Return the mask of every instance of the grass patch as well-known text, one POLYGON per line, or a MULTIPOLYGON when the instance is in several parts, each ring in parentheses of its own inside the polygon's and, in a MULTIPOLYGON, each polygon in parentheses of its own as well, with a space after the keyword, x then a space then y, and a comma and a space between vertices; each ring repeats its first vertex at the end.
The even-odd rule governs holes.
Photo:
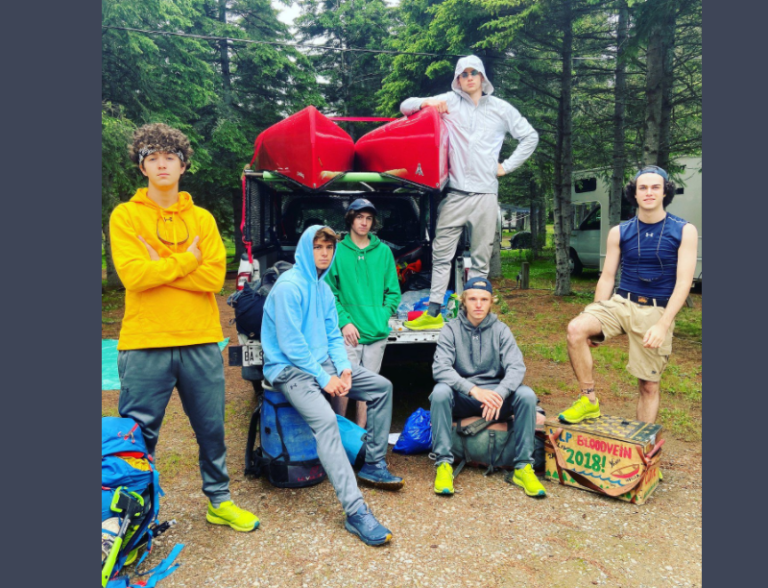
POLYGON ((161 455, 158 461, 158 466, 162 474, 164 481, 170 481, 182 474, 188 474, 197 468, 198 464, 198 453, 194 451, 186 455, 184 455, 174 450, 168 450, 161 455))
POLYGON ((694 418, 689 410, 675 408, 673 409, 661 408, 659 412, 659 420, 668 431, 676 437, 690 442, 701 440, 701 425, 700 420, 694 418))
MULTIPOLYGON (((523 262, 529 262, 529 280, 531 288, 540 289, 554 290, 556 280, 555 249, 545 249, 537 260, 531 259, 530 250, 504 250, 500 252, 501 258, 502 274, 504 278, 516 281, 522 267, 523 262)), ((598 270, 590 270, 586 269, 581 276, 571 276, 571 288, 574 293, 583 295, 586 300, 593 297, 599 274, 598 270)))
POLYGON ((556 363, 568 363, 569 359, 565 343, 557 343, 553 345, 537 343, 531 344, 520 344, 519 346, 524 356, 535 356, 556 363))
POLYGON ((676 316, 675 323, 674 336, 702 343, 702 311, 694 308, 683 307, 676 316))
POLYGON ((120 308, 124 307, 125 301, 125 290, 114 290, 110 291, 104 291, 102 294, 102 312, 107 312, 120 309, 120 308))

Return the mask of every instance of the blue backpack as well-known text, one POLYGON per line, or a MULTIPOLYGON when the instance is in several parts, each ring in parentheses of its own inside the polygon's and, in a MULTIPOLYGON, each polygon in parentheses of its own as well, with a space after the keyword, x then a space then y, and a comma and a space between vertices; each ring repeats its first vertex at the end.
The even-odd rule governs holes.
MULTIPOLYGON (((315 485, 323 481, 327 475, 318 458, 316 443, 311 430, 299 413, 295 410, 282 393, 264 386, 264 395, 262 401, 252 414, 245 456, 245 474, 258 477, 264 474, 272 485, 283 488, 297 488, 315 485), (260 436, 261 445, 256 447, 256 435, 260 436)), ((336 415, 343 446, 351 465, 357 469, 365 464, 365 447, 364 442, 365 430, 342 416, 336 415)))
MULTIPOLYGON (((159 497, 163 495, 159 482, 158 473, 148 452, 139 426, 132 418, 102 417, 102 522, 117 516, 128 530, 124 537, 118 537, 118 533, 111 532, 102 527, 102 533, 115 536, 116 554, 112 553, 103 564, 101 585, 110 588, 121 588, 130 586, 128 576, 118 576, 129 554, 139 547, 146 545, 146 551, 137 564, 137 569, 151 549, 152 539, 169 527, 169 523, 158 524, 159 497), (138 506, 130 514, 132 519, 126 523, 125 518, 130 513, 116 510, 120 495, 129 496, 138 506), (105 562, 110 566, 105 568, 105 562)), ((172 563, 184 545, 177 545, 166 559, 158 567, 138 575, 149 576, 144 586, 153 587, 161 579, 169 575, 179 566, 172 563)))
POLYGON ((272 485, 282 488, 297 488, 315 485, 323 481, 327 475, 321 464, 317 454, 316 442, 310 428, 301 416, 280 392, 265 387, 262 401, 252 414, 248 435, 245 458, 245 474, 258 477, 264 474, 272 485), (260 437, 261 446, 255 447, 257 433, 260 437))

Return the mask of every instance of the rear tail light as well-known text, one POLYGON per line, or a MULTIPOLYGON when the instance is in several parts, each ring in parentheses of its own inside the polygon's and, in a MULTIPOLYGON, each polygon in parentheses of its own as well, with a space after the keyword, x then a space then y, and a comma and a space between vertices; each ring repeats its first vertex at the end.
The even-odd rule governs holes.
POLYGON ((237 291, 241 291, 244 287, 246 283, 250 282, 250 272, 241 272, 243 273, 238 273, 237 278, 237 282, 236 287, 237 291))
POLYGON ((254 267, 250 262, 247 254, 245 252, 241 257, 237 275, 236 286, 237 291, 241 291, 244 287, 246 283, 250 282, 252 278, 254 267))

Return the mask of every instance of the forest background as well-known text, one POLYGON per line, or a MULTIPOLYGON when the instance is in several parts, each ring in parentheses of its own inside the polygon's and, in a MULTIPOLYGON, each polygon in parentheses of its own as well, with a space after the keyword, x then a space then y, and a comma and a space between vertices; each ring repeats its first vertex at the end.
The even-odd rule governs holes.
MULTIPOLYGON (((106 260, 106 288, 120 286, 109 255, 108 219, 112 209, 146 183, 127 157, 126 146, 135 127, 150 122, 164 122, 188 134, 196 154, 181 186, 216 217, 222 234, 236 243, 235 259, 240 255, 241 171, 253 155, 253 141, 262 130, 312 103, 327 115, 362 116, 399 116, 399 102, 410 96, 425 97, 448 91, 458 55, 480 55, 498 96, 512 103, 540 134, 540 146, 521 169, 500 180, 499 201, 531 208, 534 256, 543 248, 547 218, 554 222, 555 295, 571 292, 568 253, 572 217, 571 194, 574 170, 595 169, 611 186, 610 225, 619 223, 621 187, 640 164, 656 164, 676 173, 675 158, 702 153, 702 9, 700 0, 387 0, 102 0, 102 230, 106 260), (291 27, 277 18, 288 7, 299 14, 291 27)), ((359 123, 342 123, 354 138, 371 129, 359 123)), ((502 159, 513 151, 515 143, 509 136, 502 150, 502 159)))

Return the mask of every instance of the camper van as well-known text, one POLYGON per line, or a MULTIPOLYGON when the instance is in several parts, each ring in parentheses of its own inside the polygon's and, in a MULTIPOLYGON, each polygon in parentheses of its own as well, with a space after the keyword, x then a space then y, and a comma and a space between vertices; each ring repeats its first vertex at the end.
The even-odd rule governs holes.
MULTIPOLYGON (((602 270, 605 259, 608 233, 610 228, 608 214, 610 187, 609 183, 599 176, 595 170, 574 172, 574 181, 572 189, 572 199, 574 214, 570 246, 571 273, 577 276, 585 268, 602 270)), ((686 166, 675 182, 677 189, 673 202, 667 207, 667 211, 683 218, 690 222, 697 228, 699 240, 694 281, 699 287, 702 282, 702 157, 687 157, 676 160, 676 164, 686 166)), ((623 199, 621 221, 634 216, 634 209, 623 199)))

